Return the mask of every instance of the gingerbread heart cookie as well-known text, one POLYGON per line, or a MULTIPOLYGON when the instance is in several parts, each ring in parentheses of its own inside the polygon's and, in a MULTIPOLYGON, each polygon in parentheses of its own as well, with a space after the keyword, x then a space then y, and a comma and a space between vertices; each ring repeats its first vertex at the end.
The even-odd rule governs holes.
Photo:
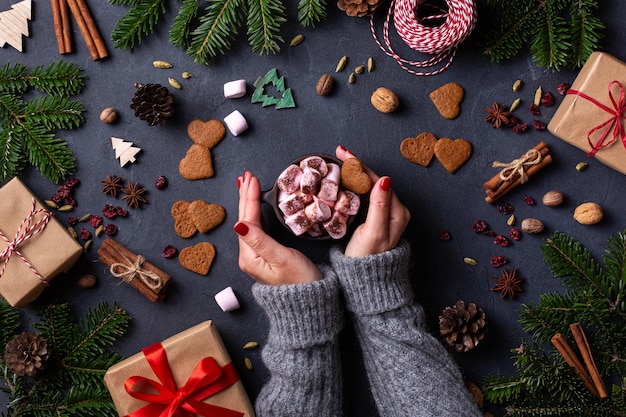
POLYGON ((200 233, 205 233, 222 223, 225 219, 226 215, 225 209, 219 204, 209 204, 201 200, 194 200, 189 206, 188 210, 195 226, 200 233))
POLYGON ((197 180, 212 177, 214 174, 211 153, 208 147, 194 143, 188 150, 184 158, 179 162, 179 172, 183 178, 191 180, 197 180))
POLYGON ((434 155, 435 147, 437 140, 436 136, 428 132, 422 132, 417 137, 404 139, 401 144, 400 147, 401 154, 408 160, 419 165, 426 167, 429 165, 434 155))
POLYGON ((446 84, 431 92, 429 96, 437 109, 441 116, 447 119, 453 119, 457 117, 460 112, 460 104, 464 97, 464 90, 462 86, 455 82, 451 82, 446 84))
POLYGON ((360 160, 356 158, 349 158, 343 162, 340 173, 341 183, 345 188, 358 194, 366 194, 372 189, 372 181, 368 174, 364 171, 364 167, 360 160))
POLYGON ((210 242, 201 242, 199 244, 182 249, 179 254, 178 259, 180 264, 185 268, 201 275, 207 275, 210 269, 216 254, 215 248, 210 242))
POLYGON ((189 211, 190 202, 183 200, 173 203, 171 210, 171 214, 175 221, 174 228, 177 235, 184 238, 188 238, 196 234, 197 228, 189 211))
POLYGON ((465 163, 469 158, 472 151, 472 144, 466 140, 460 138, 455 140, 448 138, 441 138, 436 142, 434 151, 437 158, 447 171, 453 173, 465 163))
POLYGON ((190 122, 187 127, 188 136, 192 139, 194 143, 205 146, 210 149, 217 145, 225 136, 225 126, 220 120, 214 120, 204 121, 196 119, 190 122))

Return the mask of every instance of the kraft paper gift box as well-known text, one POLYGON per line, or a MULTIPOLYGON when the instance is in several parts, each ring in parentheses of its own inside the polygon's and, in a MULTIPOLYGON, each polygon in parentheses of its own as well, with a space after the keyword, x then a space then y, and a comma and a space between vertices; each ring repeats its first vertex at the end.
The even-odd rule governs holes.
POLYGON ((0 188, 0 295, 12 306, 21 307, 36 299, 47 286, 51 280, 61 273, 67 271, 83 253, 80 244, 70 236, 67 230, 41 203, 23 183, 16 177, 0 188))
MULTIPOLYGON (((107 372, 104 379, 120 416, 158 416, 179 397, 180 392, 186 392, 191 400, 187 403, 193 405, 195 401, 222 408, 205 415, 231 417, 254 417, 254 410, 232 363, 215 325, 210 320, 201 323, 161 342, 153 345, 111 367, 107 372), (209 363, 216 362, 218 376, 217 381, 197 384, 197 389, 190 387, 192 374, 199 378, 198 369, 203 368, 203 361, 209 363), (145 401, 130 395, 126 388, 142 397, 146 396, 145 401), (158 394, 159 390, 170 394, 158 394), (169 388, 154 388, 161 385, 169 388), (171 383, 167 383, 167 378, 171 378, 171 383), (156 404, 160 400, 163 404, 156 404)), ((187 409, 185 416, 200 415, 183 406, 187 399, 180 400, 181 409, 187 409)))
POLYGON ((551 133, 570 144, 577 147, 604 164, 626 175, 626 143, 626 139, 622 139, 620 132, 624 127, 623 113, 625 105, 622 88, 626 87, 626 64, 607 53, 599 52, 593 52, 579 73, 548 125, 548 129, 551 133))

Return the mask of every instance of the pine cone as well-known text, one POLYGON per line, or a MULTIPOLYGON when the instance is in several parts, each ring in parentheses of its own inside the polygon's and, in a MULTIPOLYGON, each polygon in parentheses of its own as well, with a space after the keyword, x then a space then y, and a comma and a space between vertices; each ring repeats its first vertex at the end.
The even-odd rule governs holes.
POLYGON ((440 334, 449 346, 453 347, 458 352, 466 352, 476 347, 483 338, 487 330, 485 316, 484 312, 473 303, 469 303, 466 308, 464 301, 457 301, 455 305, 451 307, 446 307, 439 318, 440 334))
POLYGON ((47 342, 40 334, 36 333, 23 332, 10 339, 5 348, 5 353, 4 360, 7 367, 20 377, 28 376, 33 377, 44 371, 50 356, 47 342))
POLYGON ((170 94, 167 88, 158 84, 134 84, 138 88, 133 97, 130 107, 135 111, 135 116, 148 122, 150 126, 160 125, 163 126, 167 123, 168 119, 174 115, 174 96, 170 94))
POLYGON ((345 12, 348 16, 355 17, 362 17, 374 13, 377 9, 385 0, 337 0, 337 7, 345 12))

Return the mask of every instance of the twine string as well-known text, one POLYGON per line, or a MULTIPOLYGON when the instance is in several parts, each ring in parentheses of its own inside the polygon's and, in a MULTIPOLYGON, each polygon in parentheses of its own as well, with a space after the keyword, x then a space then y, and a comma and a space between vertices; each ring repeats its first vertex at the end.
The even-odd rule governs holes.
POLYGON ((504 163, 496 161, 491 165, 494 167, 500 167, 504 168, 500 172, 500 179, 503 181, 507 181, 512 180, 515 174, 519 174, 521 184, 525 183, 528 179, 528 176, 524 168, 539 164, 543 159, 540 151, 533 149, 529 149, 523 156, 508 163, 504 163))
POLYGON ((138 279, 153 291, 157 291, 161 289, 163 285, 162 278, 156 273, 143 269, 142 266, 145 259, 143 256, 139 255, 134 263, 120 252, 118 251, 127 263, 113 263, 110 268, 110 271, 113 276, 120 278, 125 282, 129 283, 136 279, 138 279))
POLYGON ((472 31, 476 23, 476 11, 475 0, 446 0, 448 8, 447 12, 435 5, 428 4, 425 0, 392 0, 383 23, 381 43, 375 26, 374 13, 370 18, 370 30, 377 44, 384 53, 395 60, 403 69, 412 74, 420 76, 436 75, 450 66, 455 56, 458 45, 466 39, 472 31), (405 44, 415 51, 425 54, 433 55, 431 58, 419 61, 412 61, 404 59, 394 51, 389 36, 389 28, 393 14, 393 24, 398 34, 405 44), (438 12, 419 19, 416 15, 419 6, 426 6, 438 12), (420 70, 424 68, 432 68, 447 59, 446 63, 441 68, 425 71, 420 70), (441 25, 432 25, 424 24, 436 20, 443 20, 441 25))
POLYGON ((16 232, 12 240, 9 240, 4 233, 0 230, 0 236, 6 242, 7 246, 0 254, 0 261, 4 260, 0 273, 0 279, 5 272, 9 261, 13 254, 17 255, 41 282, 48 285, 46 281, 41 275, 19 250, 20 246, 29 239, 42 232, 48 223, 51 217, 51 213, 44 208, 36 209, 36 203, 33 197, 30 211, 17 228, 16 232), (33 223, 34 218, 40 213, 44 213, 40 219, 33 223))

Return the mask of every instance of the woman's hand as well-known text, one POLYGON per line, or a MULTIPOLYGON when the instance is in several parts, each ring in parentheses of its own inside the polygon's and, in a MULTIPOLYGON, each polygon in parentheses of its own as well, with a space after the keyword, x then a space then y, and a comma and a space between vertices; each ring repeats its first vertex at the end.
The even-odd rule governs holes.
POLYGON ((302 283, 315 281, 321 279, 321 273, 314 263, 297 250, 281 245, 262 230, 261 223, 261 190, 259 180, 246 170, 243 176, 238 177, 239 195, 239 221, 235 224, 234 229, 239 236, 239 268, 260 283, 274 285, 302 283))
MULTIPOLYGON (((391 177, 380 177, 366 167, 366 172, 372 180, 373 184, 369 199, 369 207, 365 222, 358 226, 348 243, 344 255, 351 257, 358 257, 381 253, 394 248, 398 243, 410 219, 410 213, 391 189, 391 177)), ((355 156, 340 145, 336 150, 336 157, 343 161, 355 156)))

